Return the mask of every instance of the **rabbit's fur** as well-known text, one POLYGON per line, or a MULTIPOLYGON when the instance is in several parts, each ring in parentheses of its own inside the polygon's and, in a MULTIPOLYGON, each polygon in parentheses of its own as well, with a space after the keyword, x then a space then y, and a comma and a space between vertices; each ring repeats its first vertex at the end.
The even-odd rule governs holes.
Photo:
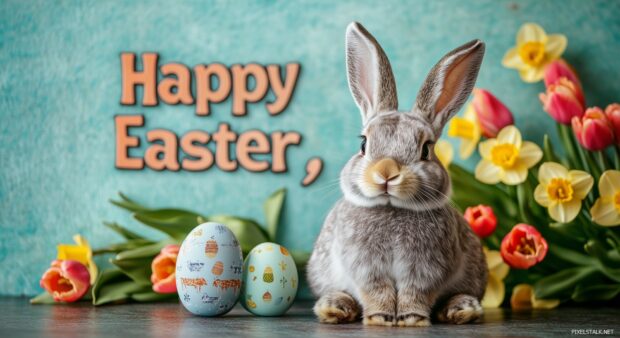
POLYGON ((459 324, 474 321, 482 315, 480 302, 485 290, 488 272, 481 244, 459 212, 449 204, 450 179, 432 149, 446 123, 461 107, 473 88, 484 53, 484 44, 478 40, 467 43, 445 55, 431 71, 421 88, 413 108, 406 112, 399 112, 394 78, 389 61, 377 41, 358 23, 351 23, 346 32, 346 50, 349 85, 353 96, 362 114, 365 148, 352 157, 341 172, 340 183, 344 196, 328 214, 308 264, 308 279, 312 290, 319 299, 313 309, 321 322, 332 323, 351 322, 362 316, 365 325, 428 326, 433 313, 437 320, 459 324))

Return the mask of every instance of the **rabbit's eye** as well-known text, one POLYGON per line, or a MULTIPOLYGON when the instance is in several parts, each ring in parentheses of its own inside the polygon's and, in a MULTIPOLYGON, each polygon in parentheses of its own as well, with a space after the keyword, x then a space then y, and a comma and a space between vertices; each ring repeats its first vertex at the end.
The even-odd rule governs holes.
POLYGON ((430 160, 430 158, 432 147, 434 144, 434 143, 430 141, 426 141, 428 142, 425 142, 422 148, 422 151, 421 160, 425 161, 430 160))
POLYGON ((362 136, 364 135, 360 136, 362 138, 361 147, 360 145, 361 154, 364 155, 365 155, 366 147, 366 140, 367 142, 366 136, 362 136))

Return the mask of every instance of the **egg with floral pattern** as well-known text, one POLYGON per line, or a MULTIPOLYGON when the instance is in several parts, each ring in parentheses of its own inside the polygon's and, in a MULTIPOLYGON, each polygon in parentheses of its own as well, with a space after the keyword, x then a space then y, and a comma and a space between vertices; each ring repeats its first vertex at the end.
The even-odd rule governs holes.
POLYGON ((239 243, 233 233, 223 224, 209 222, 197 226, 190 232, 181 245, 176 264, 176 281, 177 291, 182 304, 191 313, 202 316, 215 316, 223 314, 231 310, 237 302, 241 291, 243 258, 239 243))
POLYGON ((291 307, 297 293, 299 278, 295 262, 287 249, 280 245, 268 242, 260 244, 251 250, 244 262, 241 296, 241 304, 251 313, 261 316, 281 316, 291 307))

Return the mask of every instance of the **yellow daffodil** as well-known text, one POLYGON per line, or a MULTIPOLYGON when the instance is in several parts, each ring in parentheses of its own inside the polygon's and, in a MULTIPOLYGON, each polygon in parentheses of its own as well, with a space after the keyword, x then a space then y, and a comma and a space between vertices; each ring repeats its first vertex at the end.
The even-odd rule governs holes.
POLYGON ((541 165, 538 175, 538 179, 540 183, 536 188, 534 193, 534 197, 538 204, 547 208, 551 218, 559 222, 566 223, 572 221, 578 214, 581 208, 582 201, 587 195, 591 189, 593 184, 593 178, 587 172, 576 170, 570 171, 560 164, 553 162, 546 162, 541 165))
POLYGON ((57 257, 58 260, 75 260, 85 265, 90 273, 90 283, 93 284, 97 277, 98 272, 97 267, 93 260, 92 250, 85 238, 80 235, 74 235, 73 239, 77 245, 64 244, 60 244, 56 247, 58 252, 57 257))
POLYGON ((512 309, 517 310, 542 309, 552 309, 556 307, 560 304, 560 301, 556 299, 545 300, 536 298, 533 289, 531 285, 525 284, 519 284, 514 287, 511 298, 511 305, 512 309))
POLYGON ((502 61, 502 65, 508 68, 518 69, 522 81, 531 83, 540 81, 544 76, 544 70, 547 65, 561 56, 566 48, 567 44, 567 40, 566 36, 559 34, 553 34, 547 35, 542 27, 534 23, 525 23, 520 29, 516 38, 516 46, 507 51, 502 61))
POLYGON ((485 308, 498 308, 502 303, 505 296, 505 286, 503 281, 509 272, 509 266, 503 262, 500 252, 495 250, 489 250, 484 248, 489 274, 486 290, 482 302, 482 306, 485 308))
POLYGON ((593 206, 590 211, 593 221, 600 225, 607 226, 615 226, 620 225, 620 171, 616 170, 608 170, 603 173, 598 182, 598 188, 600 195, 593 206))
POLYGON ((460 158, 465 159, 469 157, 473 153, 477 146, 482 134, 480 126, 473 106, 470 102, 466 109, 463 117, 454 117, 450 122, 447 132, 448 136, 460 138, 459 154, 460 158))
POLYGON ((516 185, 524 182, 527 177, 528 169, 532 167, 542 159, 542 150, 534 143, 522 140, 519 130, 515 126, 511 125, 503 128, 495 139, 490 139, 480 143, 479 149, 482 159, 478 164, 475 170, 475 177, 480 181, 487 184, 495 184, 501 182, 510 185, 516 185))
POLYGON ((453 160, 454 152, 453 148, 450 142, 441 139, 436 142, 434 147, 434 151, 437 157, 441 163, 447 169, 453 160))

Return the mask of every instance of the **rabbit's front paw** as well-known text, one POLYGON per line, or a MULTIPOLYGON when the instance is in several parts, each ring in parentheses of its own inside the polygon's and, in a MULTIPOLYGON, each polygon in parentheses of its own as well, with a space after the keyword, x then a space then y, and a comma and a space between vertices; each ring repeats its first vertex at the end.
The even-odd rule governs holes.
POLYGON ((452 297, 438 314, 437 317, 440 321, 456 324, 463 324, 476 321, 481 318, 483 311, 478 299, 469 295, 461 294, 452 297))
POLYGON ((393 326, 394 324, 394 316, 390 314, 386 313, 372 313, 374 314, 366 315, 364 316, 363 323, 364 325, 379 326, 393 326))
POLYGON ((409 314, 398 315, 397 320, 397 325, 403 327, 426 327, 431 326, 431 322, 429 318, 415 313, 407 313, 409 314))
POLYGON ((320 322, 324 323, 333 324, 343 323, 355 321, 359 315, 359 306, 353 297, 344 292, 333 292, 323 296, 318 300, 313 309, 320 322))

